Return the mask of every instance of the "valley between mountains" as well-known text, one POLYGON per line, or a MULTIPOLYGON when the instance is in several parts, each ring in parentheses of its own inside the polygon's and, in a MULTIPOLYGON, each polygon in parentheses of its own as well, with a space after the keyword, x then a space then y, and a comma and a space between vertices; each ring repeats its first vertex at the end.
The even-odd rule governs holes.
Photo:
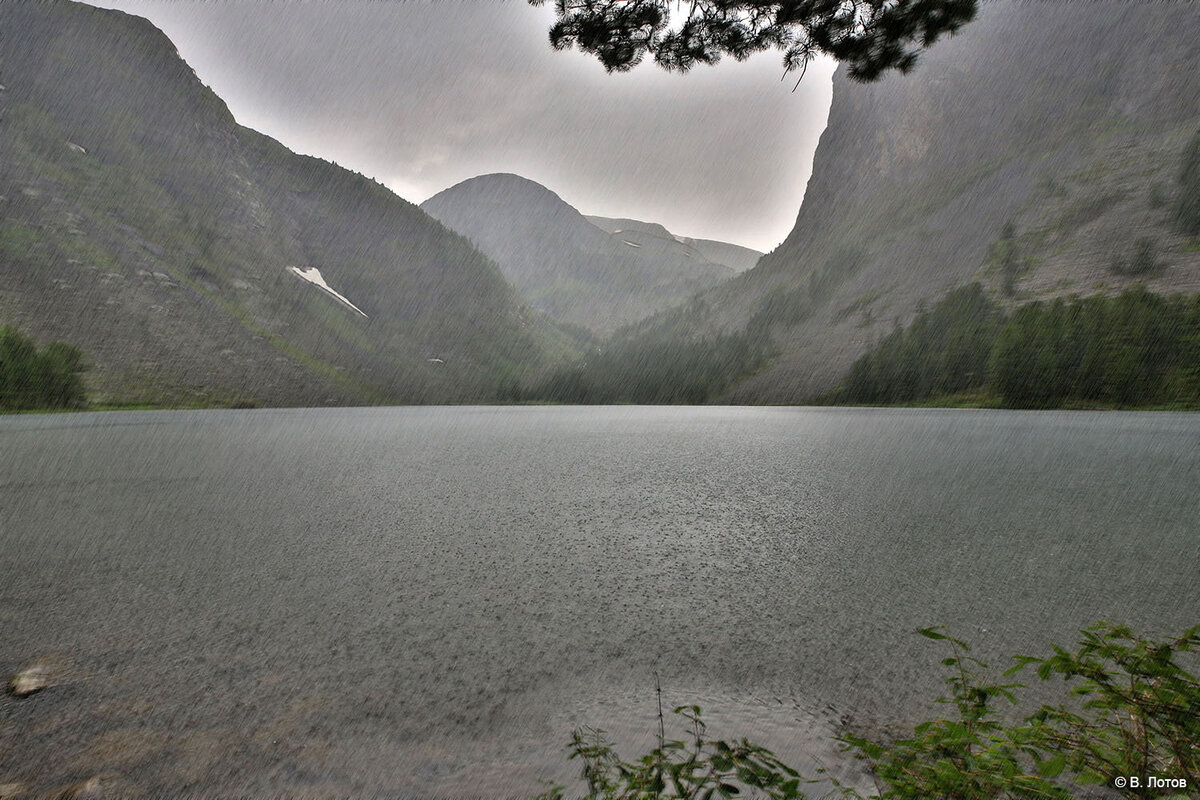
POLYGON ((794 230, 766 255, 735 244, 678 236, 655 222, 587 216, 546 187, 514 174, 481 174, 414 205, 369 178, 288 148, 238 123, 152 24, 130 14, 55 1, 0 4, 0 320, 40 342, 63 341, 85 353, 87 394, 93 404, 212 405, 317 405, 534 401, 591 402, 802 403, 829 396, 845 383, 854 362, 954 289, 975 284, 1004 311, 1053 298, 1114 296, 1135 285, 1159 295, 1200 292, 1200 233, 1187 222, 1198 184, 1188 183, 1188 156, 1200 126, 1200 16, 1191 4, 984 4, 977 20, 927 53, 916 71, 864 86, 836 73, 832 109, 794 230))

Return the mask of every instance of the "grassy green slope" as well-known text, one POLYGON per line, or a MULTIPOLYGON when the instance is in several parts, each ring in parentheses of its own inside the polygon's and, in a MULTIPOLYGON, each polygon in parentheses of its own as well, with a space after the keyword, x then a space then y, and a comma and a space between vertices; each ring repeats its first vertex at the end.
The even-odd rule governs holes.
POLYGON ((254 402, 272 404, 459 401, 491 398, 502 383, 537 369, 571 345, 520 303, 495 267, 465 241, 376 183, 321 160, 294 155, 275 141, 237 125, 219 98, 199 82, 163 34, 141 18, 65 2, 3 4, 0 11, 0 178, 0 318, 45 339, 62 339, 83 348, 95 364, 89 379, 98 400, 106 402, 254 402), (320 268, 325 280, 368 313, 362 318, 287 271, 291 265, 320 268))

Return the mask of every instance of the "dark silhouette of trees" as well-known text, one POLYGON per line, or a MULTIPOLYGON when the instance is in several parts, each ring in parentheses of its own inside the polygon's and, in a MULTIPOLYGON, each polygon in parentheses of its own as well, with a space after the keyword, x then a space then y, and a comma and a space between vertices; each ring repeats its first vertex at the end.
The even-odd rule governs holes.
POLYGON ((61 342, 54 342, 39 351, 35 342, 10 327, 0 325, 0 410, 20 410, 46 408, 68 408, 83 407, 86 397, 80 373, 83 369, 82 356, 79 350, 61 342))
POLYGON ((846 399, 852 402, 879 403, 901 403, 980 389, 987 380, 990 353, 1003 321, 999 306, 988 298, 978 283, 951 292, 928 311, 921 312, 906 329, 897 329, 853 365, 844 390, 846 399))
POLYGON ((993 244, 989 254, 1000 274, 1003 291, 1009 296, 1013 296, 1016 292, 1016 283, 1022 269, 1022 265, 1016 239, 1016 229, 1014 223, 1010 220, 1003 226, 1000 238, 993 244))
MULTIPOLYGON (((557 19, 549 34, 553 47, 560 50, 574 46, 597 57, 608 71, 627 71, 641 62, 647 54, 667 70, 685 71, 698 64, 714 64, 726 54, 740 61, 759 51, 777 49, 783 52, 785 70, 802 70, 815 55, 825 54, 847 64, 851 78, 870 82, 891 68, 907 74, 915 65, 920 51, 974 19, 978 0, 693 0, 685 4, 672 0, 554 0, 557 19), (683 16, 682 22, 672 27, 672 10, 683 16)), ((540 6, 547 0, 529 0, 540 6)))
POLYGON ((1110 267, 1110 271, 1117 275, 1142 277, 1159 273, 1165 268, 1165 264, 1159 260, 1156 246, 1153 240, 1148 237, 1140 237, 1135 241, 1131 256, 1127 260, 1115 255, 1110 267))
POLYGON ((1200 406, 1200 296, 1159 296, 1138 285, 1114 297, 1097 296, 1026 304, 1005 315, 976 284, 953 291, 931 309, 919 314, 906 329, 898 329, 854 363, 846 383, 834 399, 848 402, 889 404, 933 400, 958 393, 992 393, 1005 407, 1046 408, 1076 405, 1157 406, 1200 406))
POLYGON ((602 349, 595 349, 582 363, 559 369, 529 393, 531 398, 566 403, 702 404, 718 396, 738 379, 752 372, 767 360, 769 353, 763 338, 745 332, 734 334, 721 334, 698 339, 667 337, 641 337, 635 334, 616 337, 602 349))

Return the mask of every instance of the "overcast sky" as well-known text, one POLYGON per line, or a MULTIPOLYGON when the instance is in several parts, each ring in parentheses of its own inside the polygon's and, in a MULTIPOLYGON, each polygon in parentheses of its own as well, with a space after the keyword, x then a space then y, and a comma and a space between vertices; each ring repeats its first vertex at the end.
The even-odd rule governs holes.
POLYGON ((298 152, 320 156, 377 179, 415 204, 464 179, 491 172, 514 172, 543 184, 585 213, 636 218, 663 223, 676 234, 725 240, 769 251, 789 233, 801 203, 816 143, 828 117, 832 63, 814 63, 794 94, 795 79, 784 80, 778 53, 764 53, 742 64, 730 60, 683 75, 668 74, 648 63, 624 75, 608 75, 591 56, 551 50, 546 35, 554 13, 518 0, 417 2, 356 0, 312 2, 133 0, 90 0, 149 18, 173 40, 183 57, 226 102, 239 122, 272 136, 298 152))

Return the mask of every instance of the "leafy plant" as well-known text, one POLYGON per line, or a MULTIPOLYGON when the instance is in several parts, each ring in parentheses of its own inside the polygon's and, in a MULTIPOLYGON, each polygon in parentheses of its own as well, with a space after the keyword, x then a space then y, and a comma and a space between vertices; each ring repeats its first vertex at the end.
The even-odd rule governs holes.
MULTIPOLYGON (((953 653, 941 661, 950 671, 945 683, 951 692, 937 702, 954 706, 955 714, 950 718, 925 721, 914 728, 912 735, 884 745, 861 736, 849 735, 838 738, 860 757, 868 761, 877 782, 878 797, 902 800, 926 800, 930 798, 955 798, 959 800, 997 800, 1001 798, 1071 798, 1069 793, 1051 781, 1063 768, 1056 760, 1042 761, 1036 745, 1039 733, 1037 725, 1004 727, 993 707, 997 698, 1016 704, 1014 692, 1021 684, 995 684, 984 681, 976 671, 988 666, 969 654, 969 645, 933 627, 918 631, 923 637, 947 643, 953 653), (1030 772, 1028 766, 1037 766, 1037 772, 1030 772)), ((856 791, 845 790, 846 797, 861 798, 856 791)))
MULTIPOLYGON (((806 796, 799 790, 803 780, 796 771, 782 762, 770 750, 745 740, 730 742, 708 738, 699 705, 678 706, 673 712, 688 721, 689 738, 666 741, 664 732, 660 688, 658 746, 632 763, 622 760, 602 730, 586 727, 573 731, 569 758, 583 760, 582 774, 589 800, 710 800, 715 797, 730 798, 746 793, 775 800, 802 800, 806 796)), ((560 800, 566 787, 556 786, 540 796, 538 800, 560 800)))
MULTIPOLYGON (((1043 681, 1058 677, 1073 684, 1069 694, 1078 700, 1077 706, 1044 706, 1030 719, 1037 724, 1036 746, 1070 769, 1081 783, 1112 783, 1118 778, 1154 776, 1185 781, 1188 787, 1200 786, 1200 681, 1179 663, 1181 654, 1200 650, 1200 626, 1189 629, 1177 638, 1158 641, 1137 635, 1126 626, 1100 623, 1081 632, 1083 638, 1076 653, 1055 646, 1050 658, 1019 657, 1008 675, 1033 665, 1043 681)), ((1130 797, 1162 796, 1162 788, 1143 786, 1128 787, 1130 797)))
MULTIPOLYGON (((885 743, 850 733, 837 738, 848 751, 869 764, 877 789, 867 797, 821 770, 843 800, 1071 800, 1070 784, 1104 783, 1130 798, 1187 798, 1188 794, 1167 795, 1165 790, 1200 786, 1200 681, 1180 662, 1200 648, 1200 625, 1172 638, 1157 640, 1135 634, 1126 626, 1100 623, 1083 631, 1076 652, 1055 646, 1049 658, 1018 656, 1006 677, 1033 666, 1043 682, 1059 677, 1073 684, 1068 702, 1044 706, 1018 723, 996 712, 997 700, 1016 705, 1019 683, 993 683, 984 676, 987 665, 971 655, 969 645, 936 627, 917 631, 922 637, 947 644, 951 653, 940 662, 948 671, 948 693, 938 701, 953 708, 953 714, 916 725, 911 735, 885 743)), ((601 729, 581 728, 573 733, 569 757, 581 759, 588 800, 642 800, 731 797, 745 793, 768 798, 805 798, 800 785, 811 783, 765 748, 743 739, 734 743, 708 739, 699 706, 680 706, 674 710, 690 723, 688 739, 665 741, 660 692, 658 747, 633 762, 622 761, 601 729)), ((561 800, 565 788, 556 785, 539 800, 561 800)))

